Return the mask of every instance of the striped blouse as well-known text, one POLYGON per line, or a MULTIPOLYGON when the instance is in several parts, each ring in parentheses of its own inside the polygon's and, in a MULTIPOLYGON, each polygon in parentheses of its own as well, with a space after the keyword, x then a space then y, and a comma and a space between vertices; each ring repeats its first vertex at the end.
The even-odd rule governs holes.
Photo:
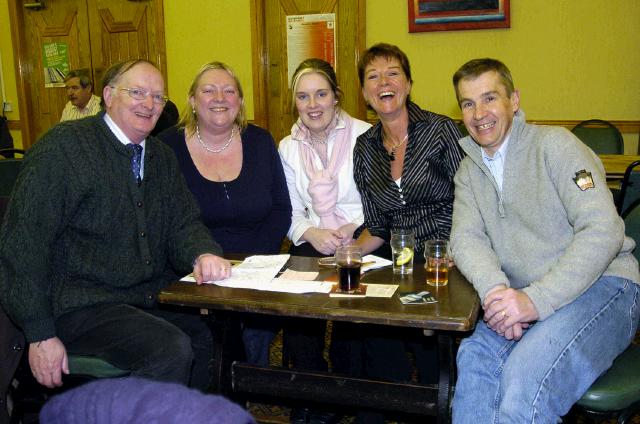
POLYGON ((416 104, 408 102, 409 119, 408 138, 404 161, 404 166, 400 186, 392 180, 389 155, 383 145, 381 122, 359 136, 354 151, 354 178, 362 199, 365 219, 363 227, 368 229, 371 234, 389 241, 391 229, 414 229, 416 233, 416 251, 423 252, 425 240, 440 238, 448 239, 451 227, 454 192, 453 178, 464 155, 457 141, 461 136, 459 129, 450 118, 420 109, 416 104))

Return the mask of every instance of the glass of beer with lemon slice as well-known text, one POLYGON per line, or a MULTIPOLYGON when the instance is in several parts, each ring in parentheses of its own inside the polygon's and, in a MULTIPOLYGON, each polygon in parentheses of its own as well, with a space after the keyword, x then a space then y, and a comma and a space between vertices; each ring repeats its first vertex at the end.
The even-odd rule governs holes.
POLYGON ((392 251, 393 269, 393 273, 405 275, 413 273, 413 265, 415 242, 415 232, 412 230, 397 229, 399 230, 392 230, 391 235, 390 244, 392 251))

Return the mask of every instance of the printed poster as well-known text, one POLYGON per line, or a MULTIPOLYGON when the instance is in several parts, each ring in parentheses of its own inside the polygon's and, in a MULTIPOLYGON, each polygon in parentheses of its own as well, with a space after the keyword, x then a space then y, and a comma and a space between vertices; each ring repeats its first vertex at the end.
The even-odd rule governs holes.
POLYGON ((64 79, 70 69, 69 64, 68 47, 67 43, 55 42, 43 44, 43 57, 44 75, 45 87, 49 88, 56 87, 65 87, 64 79))
POLYGON ((327 14, 292 15, 286 17, 287 33, 288 80, 289 86, 290 87, 293 74, 298 65, 307 58, 319 58, 325 60, 335 68, 335 13, 327 14))

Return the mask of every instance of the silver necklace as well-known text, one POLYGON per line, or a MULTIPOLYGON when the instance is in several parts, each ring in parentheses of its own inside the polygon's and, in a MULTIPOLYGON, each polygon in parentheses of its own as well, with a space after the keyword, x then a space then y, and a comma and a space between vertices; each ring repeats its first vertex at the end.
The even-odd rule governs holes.
POLYGON ((225 150, 229 147, 235 135, 236 131, 236 127, 235 124, 232 128, 231 134, 229 138, 222 147, 218 149, 214 149, 209 146, 206 143, 205 144, 201 138, 199 131, 199 126, 200 125, 196 124, 196 135, 198 140, 202 147, 206 149, 208 151, 214 153, 220 153, 225 150))

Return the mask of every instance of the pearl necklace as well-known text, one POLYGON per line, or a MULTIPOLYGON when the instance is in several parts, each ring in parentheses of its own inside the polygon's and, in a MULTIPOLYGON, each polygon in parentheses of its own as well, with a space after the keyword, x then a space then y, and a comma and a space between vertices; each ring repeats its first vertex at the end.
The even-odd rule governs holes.
POLYGON ((235 124, 232 128, 231 134, 229 138, 222 147, 218 149, 214 149, 209 146, 205 143, 203 141, 201 138, 199 131, 199 126, 200 125, 196 124, 196 135, 198 140, 202 147, 206 149, 208 151, 214 153, 220 153, 227 149, 230 145, 236 133, 236 128, 235 124))
MULTIPOLYGON (((389 155, 389 159, 390 161, 394 161, 396 152, 404 143, 408 138, 408 132, 400 142, 396 144, 394 143, 392 147, 391 148, 391 152, 387 155, 389 155)), ((386 135, 383 132, 383 136, 385 140, 389 140, 386 135)))

